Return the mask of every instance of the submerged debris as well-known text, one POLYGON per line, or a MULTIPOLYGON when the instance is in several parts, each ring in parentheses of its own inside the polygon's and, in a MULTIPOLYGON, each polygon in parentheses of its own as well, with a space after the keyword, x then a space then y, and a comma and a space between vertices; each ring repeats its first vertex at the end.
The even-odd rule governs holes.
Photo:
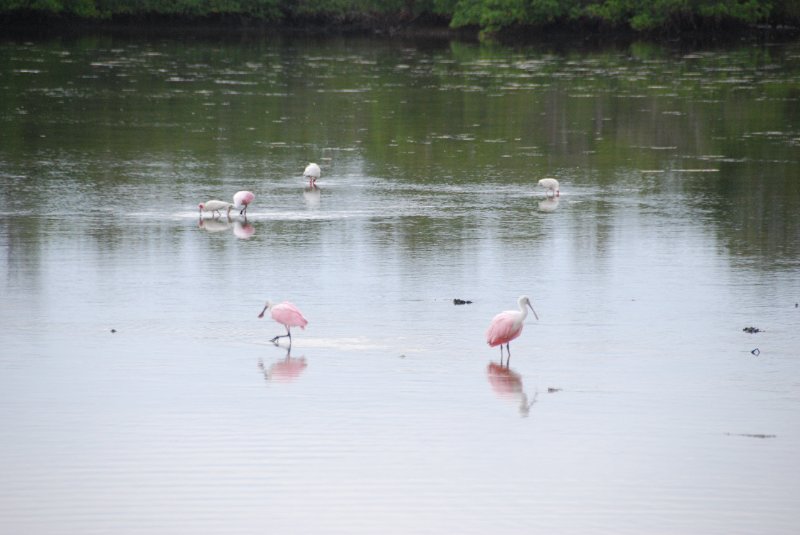
POLYGON ((459 305, 472 304, 472 301, 468 300, 458 299, 459 298, 454 298, 453 301, 454 305, 459 305))
POLYGON ((749 326, 751 327, 747 327, 743 328, 743 331, 749 333, 753 334, 755 333, 762 332, 761 329, 755 327, 749 326))
POLYGON ((110 332, 112 333, 116 333, 117 332, 115 328, 114 330, 113 327, 110 332))
POLYGON ((548 387, 547 391, 549 392, 547 393, 554 393, 562 391, 562 388, 560 388, 548 387))
POLYGON ((759 348, 754 348, 750 353, 754 355, 757 356, 761 353, 760 352, 759 348))

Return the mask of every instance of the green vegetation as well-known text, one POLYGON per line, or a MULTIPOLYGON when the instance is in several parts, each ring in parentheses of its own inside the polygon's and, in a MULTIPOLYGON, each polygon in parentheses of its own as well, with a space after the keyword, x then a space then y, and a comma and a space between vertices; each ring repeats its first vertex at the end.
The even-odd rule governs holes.
POLYGON ((333 25, 348 23, 374 24, 379 23, 405 23, 420 19, 448 24, 453 28, 474 27, 488 34, 510 29, 560 27, 583 27, 644 32, 659 31, 719 29, 733 25, 778 24, 800 25, 800 0, 0 0, 0 14, 20 16, 63 16, 94 20, 149 16, 165 16, 192 19, 238 17, 272 23, 320 21, 333 25))

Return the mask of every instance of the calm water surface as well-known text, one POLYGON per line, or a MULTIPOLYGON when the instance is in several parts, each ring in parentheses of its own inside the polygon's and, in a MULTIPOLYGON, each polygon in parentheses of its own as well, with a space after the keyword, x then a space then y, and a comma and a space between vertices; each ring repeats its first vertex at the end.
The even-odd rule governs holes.
POLYGON ((104 37, 0 41, 0 481, 0 532, 34 534, 115 533, 661 533, 796 533, 800 512, 800 44, 768 44, 686 50, 639 44, 603 50, 392 41, 139 39, 104 37), (493 314, 514 307, 520 294, 530 294, 540 319, 529 317, 506 370, 482 336, 493 314), (266 299, 295 301, 309 319, 308 329, 296 332, 291 353, 268 342, 283 327, 256 317, 266 299), (256 193, 247 218, 199 219, 196 205, 211 198, 228 200, 241 188, 256 193), (546 175, 560 179, 562 196, 548 200, 535 182, 546 175), (308 189, 301 173, 310 160, 324 170, 317 189, 308 189))

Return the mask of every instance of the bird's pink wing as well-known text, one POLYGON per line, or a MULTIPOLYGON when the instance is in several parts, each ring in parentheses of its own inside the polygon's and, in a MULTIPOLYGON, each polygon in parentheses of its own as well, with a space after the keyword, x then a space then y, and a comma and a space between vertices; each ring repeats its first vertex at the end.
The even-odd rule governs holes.
POLYGON ((298 326, 304 329, 308 322, 297 307, 293 304, 289 302, 284 302, 272 307, 271 312, 272 318, 279 323, 292 327, 298 326))
POLYGON ((507 343, 517 337, 521 331, 521 324, 516 328, 514 324, 517 318, 513 311, 508 311, 497 314, 493 319, 486 333, 487 342, 490 346, 494 347, 500 344, 507 343))
POLYGON ((254 198, 254 193, 247 191, 238 191, 234 196, 234 203, 238 206, 247 205, 251 203, 254 198))

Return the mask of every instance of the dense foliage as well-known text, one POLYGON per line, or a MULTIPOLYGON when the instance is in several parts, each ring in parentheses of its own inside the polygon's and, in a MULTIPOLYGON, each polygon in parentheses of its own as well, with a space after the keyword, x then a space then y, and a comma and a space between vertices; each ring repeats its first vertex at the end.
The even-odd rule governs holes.
POLYGON ((421 17, 449 22, 452 27, 474 27, 490 32, 517 27, 543 27, 563 25, 601 27, 642 31, 679 29, 718 28, 733 24, 749 25, 764 23, 800 24, 800 0, 0 0, 0 13, 69 16, 91 19, 103 19, 132 16, 223 17, 237 16, 275 23, 284 21, 323 20, 331 23, 383 21, 406 22, 421 17))

